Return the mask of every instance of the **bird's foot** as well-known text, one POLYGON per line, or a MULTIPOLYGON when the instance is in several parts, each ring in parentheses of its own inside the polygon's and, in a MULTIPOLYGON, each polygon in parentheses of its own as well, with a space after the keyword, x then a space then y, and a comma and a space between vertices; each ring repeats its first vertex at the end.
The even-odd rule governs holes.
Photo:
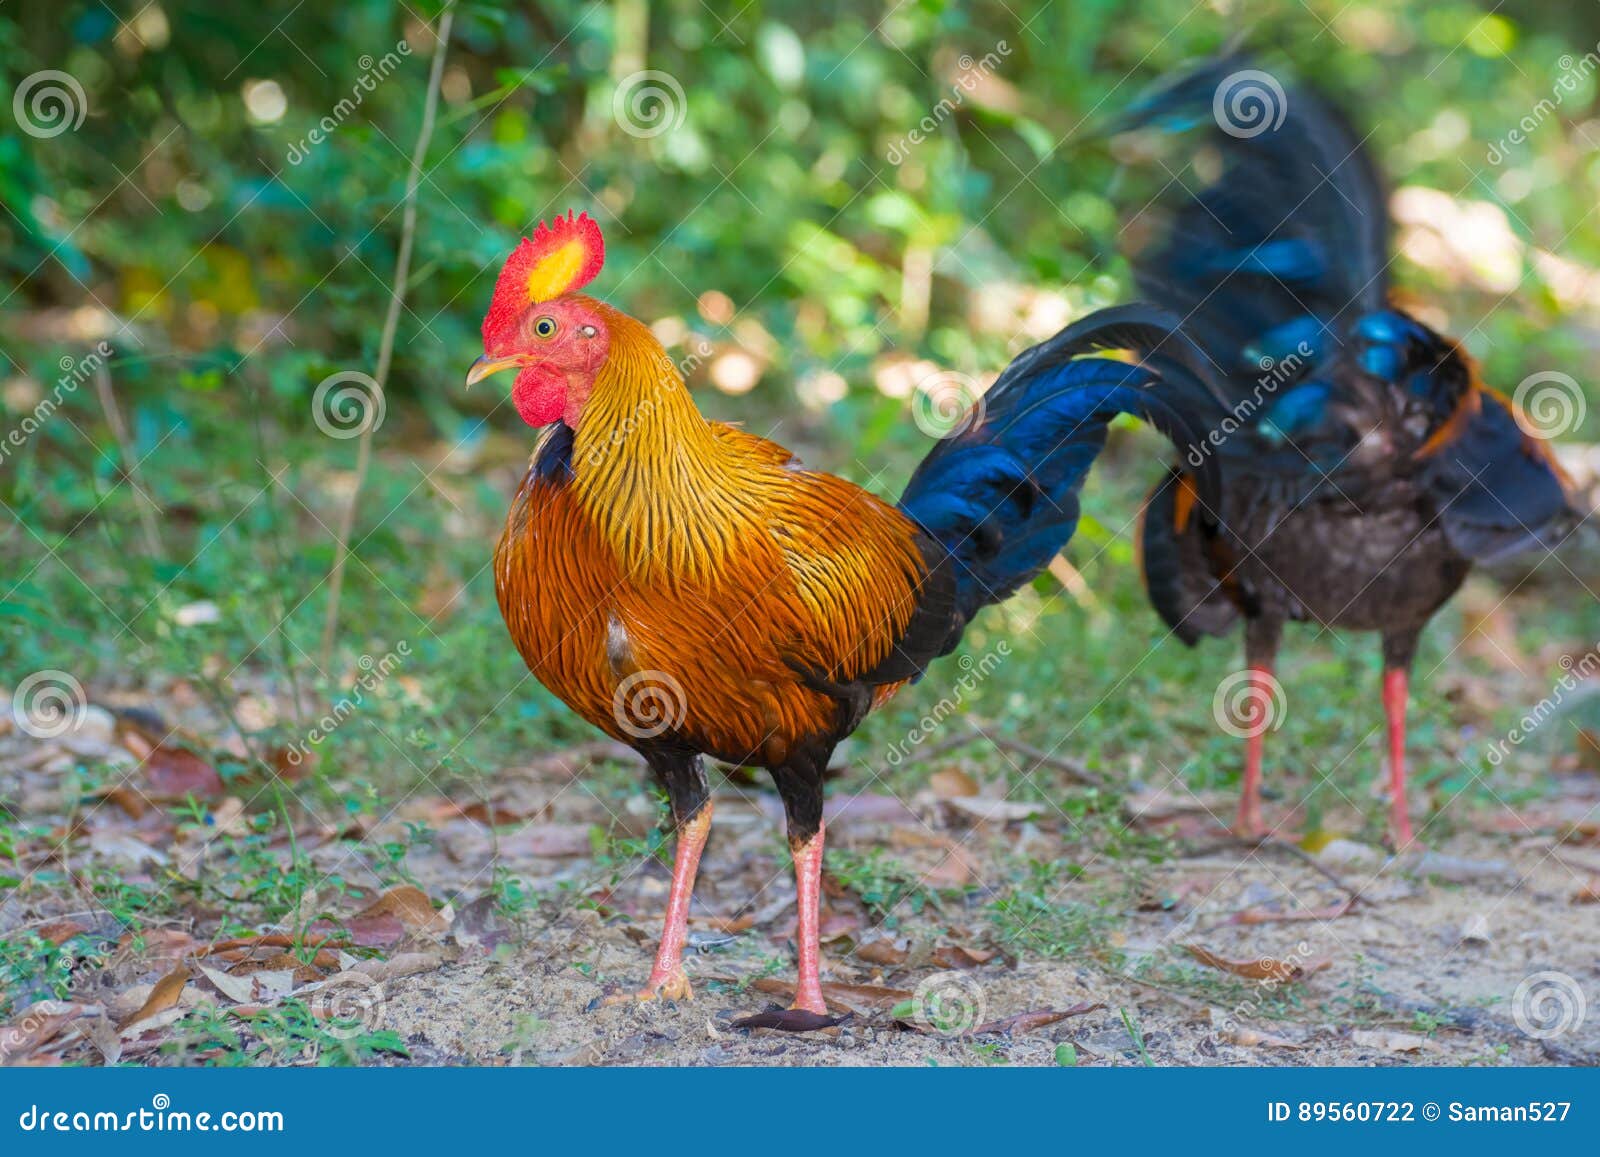
POLYGON ((693 999, 693 989, 681 965, 668 970, 653 970, 645 986, 636 992, 625 992, 606 997, 602 1002, 602 1006, 608 1006, 655 1000, 689 1001, 693 999))
POLYGON ((1242 806, 1231 829, 1233 835, 1242 840, 1258 842, 1266 838, 1267 830, 1259 808, 1246 809, 1242 806))
POLYGON ((1426 850, 1426 846, 1416 838, 1409 824, 1402 826, 1391 825, 1385 835, 1391 849, 1397 854, 1408 853, 1419 853, 1426 850))
POLYGON ((828 1016, 828 1008, 823 998, 819 987, 814 987, 809 991, 802 987, 789 1007, 790 1010, 802 1010, 822 1016, 828 1016))

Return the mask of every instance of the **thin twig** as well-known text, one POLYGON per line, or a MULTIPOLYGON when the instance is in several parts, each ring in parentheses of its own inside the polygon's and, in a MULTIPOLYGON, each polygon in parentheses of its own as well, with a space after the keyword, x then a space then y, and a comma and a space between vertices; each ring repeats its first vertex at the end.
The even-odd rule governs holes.
POLYGON ((156 505, 138 472, 138 459, 130 433, 115 399, 108 369, 102 361, 97 363, 94 370, 96 389, 103 412, 118 444, 123 474, 139 497, 137 508, 148 554, 153 558, 162 553, 156 505))
POLYGON ((1054 755, 1020 741, 1004 737, 989 735, 974 729, 978 737, 985 739, 998 748, 1011 751, 1033 762, 1035 766, 1047 767, 1061 772, 1083 784, 1108 792, 1112 790, 1110 783, 1077 761, 1054 755))
MULTIPOLYGON (((381 337, 374 379, 377 394, 372 403, 379 414, 390 368, 400 313, 404 302, 417 219, 416 201, 428 148, 433 133, 447 47, 453 20, 453 0, 441 11, 421 124, 412 156, 403 202, 402 228, 390 300, 381 337)), ((375 420, 367 421, 359 436, 355 481, 340 520, 336 558, 329 579, 330 588, 322 647, 322 667, 330 668, 342 590, 356 510, 369 467, 375 420)))

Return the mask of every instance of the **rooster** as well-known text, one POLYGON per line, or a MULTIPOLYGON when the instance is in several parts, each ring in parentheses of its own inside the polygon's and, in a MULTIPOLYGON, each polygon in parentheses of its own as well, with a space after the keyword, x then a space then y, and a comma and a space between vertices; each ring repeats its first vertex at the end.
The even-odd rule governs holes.
MULTIPOLYGON (((496 593, 511 637, 536 678, 582 718, 639 752, 666 792, 677 842, 660 950, 642 990, 612 999, 690 998, 682 960, 692 886, 713 815, 704 758, 770 770, 784 806, 797 886, 798 983, 793 1008, 823 1018, 818 939, 824 774, 835 746, 875 707, 957 645, 971 617, 1036 577, 1071 537, 1078 519, 1077 492, 1119 412, 1140 415, 1188 451, 1201 435, 1167 403, 1170 382, 1199 374, 1200 354, 1170 359, 1164 376, 1128 362, 1078 354, 1142 342, 1184 350, 1168 318, 1152 311, 1107 311, 1083 320, 1019 356, 994 384, 962 430, 932 448, 895 507, 843 479, 807 468, 780 445, 701 417, 676 366, 647 326, 579 291, 601 271, 605 245, 595 221, 568 213, 521 241, 500 272, 482 331, 484 351, 466 382, 507 370, 514 409, 529 426, 548 427, 513 503, 495 558, 496 593)), ((1196 485, 1213 485, 1215 473, 1201 470, 1196 485)))
POLYGON ((1399 847, 1414 839, 1406 799, 1405 722, 1409 674, 1422 628, 1460 586, 1474 565, 1533 547, 1553 548, 1574 526, 1563 476, 1546 443, 1523 430, 1513 404, 1483 383, 1473 360, 1458 346, 1391 300, 1388 216, 1379 176, 1363 145, 1338 113, 1309 90, 1274 91, 1277 81, 1235 57, 1203 67, 1141 102, 1124 126, 1183 129, 1214 118, 1215 181, 1197 193, 1176 179, 1177 202, 1147 230, 1155 237, 1133 260, 1141 293, 1179 316, 1226 384, 1226 406, 1200 391, 1185 412, 1211 431, 1204 456, 1221 462, 1224 500, 1217 520, 1195 518, 1194 455, 1171 471, 1147 499, 1142 530, 1143 571, 1150 601, 1176 634, 1189 644, 1243 624, 1249 694, 1236 722, 1247 742, 1237 833, 1256 838, 1265 832, 1260 807, 1263 736, 1280 690, 1271 676, 1284 623, 1295 620, 1378 633, 1383 647, 1382 702, 1387 724, 1391 839, 1399 847), (1253 99, 1259 119, 1243 126, 1227 121, 1253 99))

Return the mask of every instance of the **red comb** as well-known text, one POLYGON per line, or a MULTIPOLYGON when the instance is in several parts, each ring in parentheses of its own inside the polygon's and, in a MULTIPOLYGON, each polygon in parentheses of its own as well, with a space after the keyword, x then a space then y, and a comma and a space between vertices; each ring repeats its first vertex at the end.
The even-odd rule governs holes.
POLYGON ((496 336, 505 334, 529 305, 581 289, 599 273, 604 261, 604 242, 598 224, 585 213, 574 215, 571 211, 548 224, 541 222, 531 238, 524 238, 507 260, 498 277, 492 301, 482 329, 486 348, 496 336))

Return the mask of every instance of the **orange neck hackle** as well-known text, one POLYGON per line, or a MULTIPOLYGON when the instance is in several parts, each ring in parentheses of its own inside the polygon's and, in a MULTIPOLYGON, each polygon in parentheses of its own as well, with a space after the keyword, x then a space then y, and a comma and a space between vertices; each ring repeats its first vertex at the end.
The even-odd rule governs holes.
POLYGON ((733 563, 740 552, 741 537, 759 527, 760 486, 753 486, 747 465, 731 459, 727 446, 695 406, 681 373, 648 327, 617 309, 596 303, 608 326, 610 347, 574 432, 573 490, 610 546, 637 577, 668 582, 703 581, 733 563))

